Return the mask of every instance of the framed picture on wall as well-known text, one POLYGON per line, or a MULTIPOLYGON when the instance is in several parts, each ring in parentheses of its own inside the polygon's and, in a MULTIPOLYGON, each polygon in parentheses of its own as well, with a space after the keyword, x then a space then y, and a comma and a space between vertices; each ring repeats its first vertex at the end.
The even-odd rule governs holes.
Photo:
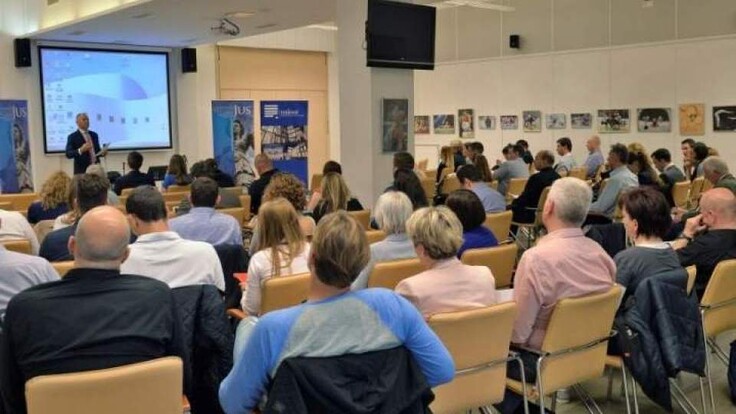
POLYGON ((474 138, 474 113, 473 109, 460 109, 458 112, 458 118, 459 134, 460 138, 474 138))
POLYGON ((546 129, 566 129, 566 115, 563 113, 554 113, 552 114, 547 114, 545 118, 546 120, 546 129))
POLYGON ((701 103, 695 103, 691 104, 679 104, 679 123, 680 135, 689 136, 701 136, 705 134, 705 105, 701 103))
POLYGON ((500 121, 501 129, 504 130, 514 130, 518 129, 518 116, 514 115, 501 115, 500 117, 500 121))
POLYGON ((736 106, 713 106, 713 130, 717 132, 720 131, 736 131, 736 106))
POLYGON ((626 133, 630 132, 630 117, 628 109, 606 109, 602 110, 598 110, 598 133, 626 133))
POLYGON ((637 110, 637 118, 638 132, 646 133, 649 132, 671 132, 671 108, 642 108, 637 110))
POLYGON ((382 99, 382 152, 391 152, 406 151, 408 146, 408 99, 382 99))
POLYGON ((455 134, 455 116, 452 114, 446 114, 442 115, 433 115, 433 126, 435 134, 455 134))
POLYGON ((571 129, 590 129, 592 126, 592 113, 571 113, 570 117, 571 119, 571 129))
POLYGON ((496 117, 494 116, 480 116, 478 117, 478 121, 479 129, 482 130, 495 130, 496 128, 496 117))
POLYGON ((533 110, 523 111, 522 117, 523 123, 523 128, 524 132, 541 132, 542 126, 542 115, 541 111, 533 110))
POLYGON ((414 134, 430 134, 430 116, 414 116, 414 134))

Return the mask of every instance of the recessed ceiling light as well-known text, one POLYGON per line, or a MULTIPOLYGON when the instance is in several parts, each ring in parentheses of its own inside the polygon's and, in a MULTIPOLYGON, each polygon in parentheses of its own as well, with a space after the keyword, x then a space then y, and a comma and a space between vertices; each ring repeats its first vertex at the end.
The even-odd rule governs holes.
POLYGON ((256 13, 252 12, 239 11, 235 11, 233 12, 229 12, 225 14, 225 17, 229 18, 240 19, 247 18, 252 16, 256 13))
POLYGON ((324 30, 333 31, 337 31, 338 27, 334 25, 326 25, 314 24, 316 25, 311 25, 307 26, 307 28, 324 30))

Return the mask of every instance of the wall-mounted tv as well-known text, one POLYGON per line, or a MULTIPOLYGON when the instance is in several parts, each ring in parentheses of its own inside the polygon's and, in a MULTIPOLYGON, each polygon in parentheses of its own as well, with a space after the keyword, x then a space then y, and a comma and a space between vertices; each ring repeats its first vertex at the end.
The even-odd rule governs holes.
POLYGON ((385 67, 430 70, 434 69, 435 47, 435 31, 436 11, 434 7, 382 0, 368 0, 368 19, 366 25, 367 55, 367 65, 371 67, 385 67))

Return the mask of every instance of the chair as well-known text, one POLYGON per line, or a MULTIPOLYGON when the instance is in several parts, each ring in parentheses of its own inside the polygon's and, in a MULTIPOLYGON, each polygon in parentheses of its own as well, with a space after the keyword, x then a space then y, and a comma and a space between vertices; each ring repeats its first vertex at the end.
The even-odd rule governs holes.
POLYGON ((41 244, 45 238, 47 234, 53 231, 53 227, 55 220, 42 220, 38 222, 33 226, 34 231, 36 234, 39 244, 41 244))
POLYGON ((356 219, 365 231, 371 230, 370 223, 370 216, 371 210, 360 210, 358 211, 350 211, 348 212, 352 217, 356 219))
POLYGON ((507 187, 506 195, 507 203, 510 203, 514 196, 519 196, 523 191, 529 178, 511 178, 507 187))
POLYGON ((183 200, 188 198, 190 194, 189 192, 164 192, 166 193, 162 193, 163 199, 164 197, 165 202, 180 202, 183 200))
POLYGON ((502 401, 504 396, 507 361, 514 360, 520 361, 519 357, 509 357, 509 348, 514 321, 517 313, 517 306, 515 302, 508 302, 484 308, 454 312, 435 314, 429 318, 428 323, 441 340, 452 356, 456 367, 456 374, 453 381, 433 389, 436 398, 430 407, 434 414, 463 412, 480 407, 484 407, 502 401))
POLYGON ((39 193, 19 193, 17 194, 0 194, 0 202, 7 203, 11 203, 11 207, 7 208, 7 209, 20 212, 27 212, 29 206, 35 201, 40 199, 39 193))
POLYGON ((60 262, 52 262, 51 264, 52 266, 56 271, 60 277, 61 278, 65 277, 68 272, 73 269, 74 265, 74 261, 64 261, 60 262))
POLYGON ((457 190, 463 188, 456 174, 448 174, 442 182, 442 189, 441 194, 449 194, 457 190))
POLYGON ((534 240, 538 238, 543 227, 542 216, 543 209, 550 190, 550 186, 544 188, 541 194, 536 208, 530 209, 535 212, 535 221, 531 223, 511 222, 520 229, 526 229, 528 234, 527 239, 528 243, 527 247, 530 248, 534 240))
POLYGON ((671 191, 671 195, 674 202, 675 207, 683 208, 687 208, 688 202, 688 198, 691 185, 692 184, 688 181, 674 183, 671 191))
POLYGON ((0 242, 0 244, 10 251, 31 255, 32 253, 32 247, 30 241, 27 239, 18 239, 14 240, 9 240, 0 242))
POLYGON ((416 257, 411 259, 406 259, 376 263, 368 278, 368 287, 381 287, 393 290, 402 280, 415 275, 425 270, 416 257))
POLYGON ((386 233, 380 230, 368 230, 367 232, 366 230, 366 235, 369 245, 383 240, 387 237, 386 233))
POLYGON ((321 183, 323 176, 323 174, 313 174, 310 181, 310 185, 309 190, 313 192, 318 191, 321 189, 321 183))
POLYGON ((704 191, 705 182, 705 178, 701 176, 702 177, 698 177, 691 181, 689 196, 688 203, 689 201, 689 208, 694 208, 698 206, 701 193, 704 191))
POLYGON ((428 201, 430 201, 434 198, 436 190, 436 186, 435 179, 433 175, 431 176, 429 175, 421 180, 421 185, 424 191, 428 201))
POLYGON ((127 189, 122 189, 121 192, 120 196, 124 196, 126 197, 130 196, 130 194, 136 189, 134 188, 125 188, 127 189))
MULTIPOLYGON (((544 397, 562 388, 573 387, 578 393, 585 394, 584 390, 575 384, 601 377, 605 366, 607 346, 610 330, 621 293, 620 286, 615 286, 605 292, 576 298, 568 298, 561 300, 556 304, 548 325, 543 343, 540 350, 521 348, 536 355, 537 359, 536 367, 537 377, 536 385, 524 395, 522 384, 518 381, 507 379, 507 386, 515 392, 523 395, 527 398, 539 398, 540 412, 544 414, 544 397)), ((598 407, 592 399, 588 398, 589 403, 598 407)))
POLYGON ((167 193, 179 193, 184 192, 189 193, 191 190, 191 184, 187 185, 170 185, 166 190, 167 193))
POLYGON ((305 301, 308 295, 310 283, 310 273, 303 273, 294 275, 275 277, 266 280, 263 284, 262 290, 261 307, 259 317, 269 312, 297 305, 305 301))
POLYGON ((250 213, 251 205, 251 196, 246 194, 247 195, 239 195, 239 199, 241 206, 244 210, 244 222, 249 222, 251 218, 251 211, 250 213))
POLYGON ((40 376, 33 378, 26 383, 26 398, 29 414, 93 414, 103 413, 110 414, 181 414, 184 404, 182 393, 183 382, 182 361, 177 357, 166 357, 150 361, 113 368, 82 372, 40 376))
POLYGON ((4 202, 0 202, 0 210, 4 210, 8 211, 13 209, 13 203, 9 201, 2 201, 4 202))
POLYGON ((468 265, 485 266, 489 268, 493 274, 495 281, 496 288, 506 287, 511 286, 518 250, 518 246, 514 243, 511 243, 488 248, 470 249, 464 252, 461 258, 462 263, 468 265))
POLYGON ((697 270, 695 265, 686 267, 686 270, 688 274, 688 278, 687 287, 686 291, 688 295, 690 295, 694 287, 694 285, 696 280, 697 270))
POLYGON ((425 158, 417 162, 417 169, 421 171, 425 171, 426 172, 428 165, 428 159, 425 158))
POLYGON ((571 169, 568 174, 569 177, 572 177, 580 179, 584 181, 586 180, 587 171, 587 167, 577 167, 571 169))
POLYGON ((229 215, 235 218, 239 224, 241 228, 248 222, 245 219, 245 212, 244 208, 240 207, 236 207, 234 208, 218 209, 217 211, 221 213, 229 215))
POLYGON ((513 213, 509 210, 503 212, 486 214, 486 218, 484 222, 484 226, 491 230, 499 243, 503 243, 509 239, 510 229, 512 222, 513 213))
POLYGON ((715 354, 722 362, 728 366, 729 360, 728 354, 716 344, 716 337, 722 333, 736 329, 736 259, 722 261, 717 265, 708 283, 700 304, 706 354, 706 373, 712 412, 716 413, 715 401, 712 380, 712 368, 710 358, 711 353, 715 354))
POLYGON ((634 412, 637 414, 639 413, 637 392, 636 387, 636 380, 625 365, 622 357, 613 355, 606 355, 605 367, 609 369, 609 376, 607 396, 607 401, 611 399, 613 380, 613 374, 614 370, 620 370, 622 374, 622 382, 624 393, 627 414, 631 414, 632 398, 633 396, 633 402, 634 412), (629 391, 629 387, 631 387, 631 394, 629 391))

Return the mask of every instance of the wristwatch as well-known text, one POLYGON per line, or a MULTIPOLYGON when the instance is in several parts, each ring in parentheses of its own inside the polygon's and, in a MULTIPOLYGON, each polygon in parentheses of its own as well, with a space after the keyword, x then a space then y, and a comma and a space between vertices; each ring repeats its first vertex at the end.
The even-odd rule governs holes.
POLYGON ((692 242, 693 238, 688 236, 687 236, 684 232, 679 235, 680 236, 678 237, 686 240, 688 244, 692 242))

